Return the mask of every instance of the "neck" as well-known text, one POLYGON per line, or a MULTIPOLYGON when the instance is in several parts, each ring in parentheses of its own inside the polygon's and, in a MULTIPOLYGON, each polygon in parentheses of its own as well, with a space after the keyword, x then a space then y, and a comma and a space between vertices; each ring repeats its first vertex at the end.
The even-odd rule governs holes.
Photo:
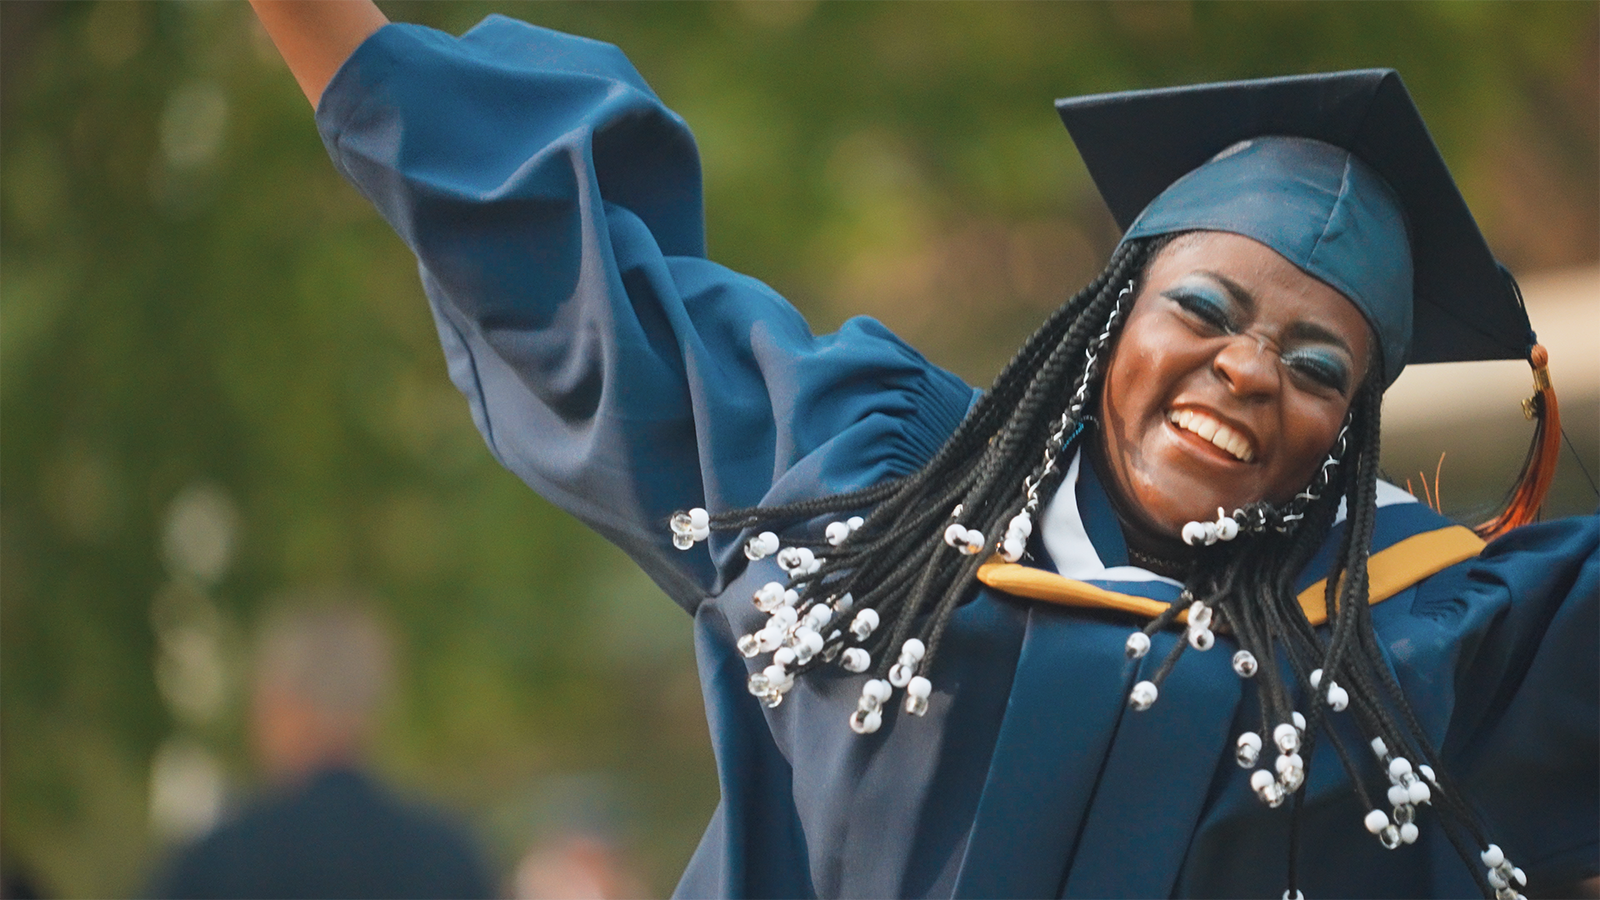
MULTIPOLYGON (((1121 494, 1112 479, 1100 475, 1100 484, 1118 521, 1132 564, 1160 575, 1182 581, 1189 572, 1194 560, 1194 550, 1177 537, 1160 532, 1144 521, 1121 494)), ((1092 441, 1087 444, 1091 459, 1099 475, 1108 471, 1100 441, 1092 441)))

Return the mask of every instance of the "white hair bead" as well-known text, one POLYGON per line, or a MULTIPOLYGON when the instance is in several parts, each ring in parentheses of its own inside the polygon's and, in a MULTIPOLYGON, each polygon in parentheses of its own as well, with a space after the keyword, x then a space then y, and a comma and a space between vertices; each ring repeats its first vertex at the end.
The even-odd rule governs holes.
POLYGON ((1327 695, 1329 707, 1336 712, 1344 711, 1348 707, 1349 701, 1348 692, 1341 686, 1335 683, 1330 683, 1327 695))
POLYGON ((844 649, 840 657, 840 664, 846 670, 853 673, 860 673, 866 671, 870 666, 870 656, 866 650, 856 647, 844 649))
POLYGON ((1250 779, 1250 786, 1259 793, 1275 783, 1275 779, 1271 773, 1264 769, 1257 769, 1252 775, 1250 779))
POLYGON ((1311 672, 1308 679, 1310 684, 1313 688, 1319 687, 1323 676, 1323 671, 1320 667, 1311 672))
POLYGON ((1239 535, 1239 527, 1237 522, 1233 518, 1223 517, 1216 524, 1216 529, 1217 537, 1223 541, 1232 541, 1239 535))
POLYGON ((844 522, 835 521, 827 525, 825 529, 825 534, 827 542, 831 545, 837 546, 843 542, 850 534, 850 527, 844 522))
POLYGON ((1370 745, 1374 753, 1380 760, 1384 757, 1388 755, 1387 745, 1381 737, 1375 737, 1371 740, 1370 745))
POLYGON ((850 630, 857 640, 865 640, 877 627, 879 623, 878 614, 871 608, 864 608, 858 612, 851 622, 850 630))
POLYGON ((1390 786, 1387 792, 1387 799, 1392 806, 1398 807, 1409 802, 1409 791, 1403 786, 1396 784, 1390 786))
POLYGON ((929 707, 929 702, 926 697, 913 695, 908 695, 904 701, 903 707, 907 714, 920 717, 926 715, 929 707))
POLYGON ((882 719, 881 713, 877 711, 866 712, 858 709, 850 717, 850 726, 853 731, 859 734, 868 734, 876 732, 881 727, 882 719))
POLYGON ((1181 533, 1182 541, 1191 546, 1196 546, 1205 543, 1206 527, 1205 522, 1191 521, 1184 526, 1181 533))
POLYGON ((891 667, 888 674, 888 683, 894 687, 901 688, 906 686, 913 676, 914 668, 903 663, 898 663, 891 667))
POLYGON ((1241 649, 1235 653, 1232 659, 1232 665, 1235 672, 1242 678, 1251 678, 1257 673, 1259 666, 1255 657, 1250 651, 1241 649))
POLYGON ((703 508, 697 507, 688 510, 689 520, 692 528, 697 529, 709 529, 709 513, 703 508))
MULTIPOLYGON (((782 666, 773 665, 767 667, 763 672, 767 677, 770 688, 780 694, 785 693, 792 688, 794 682, 792 674, 787 672, 782 666)), ((769 704, 774 706, 777 704, 769 704)))
POLYGON ((924 643, 920 639, 912 637, 908 639, 903 643, 901 651, 902 657, 909 657, 913 663, 919 661, 924 657, 926 650, 924 643))
POLYGON ((1295 728, 1300 732, 1304 732, 1307 726, 1306 720, 1303 714, 1298 711, 1293 711, 1291 715, 1291 719, 1295 728))
POLYGON ((787 605, 781 605, 771 614, 771 622, 785 629, 795 624, 798 620, 798 615, 793 606, 787 605))
POLYGON ((1025 551, 1025 544, 1022 540, 1009 535, 1001 544, 1000 553, 1003 559, 1007 562, 1015 563, 1021 559, 1025 551))
POLYGON ((1431 790, 1426 782, 1420 780, 1416 780, 1406 788, 1408 794, 1408 798, 1411 803, 1419 805, 1431 803, 1431 790))
POLYGON ((1203 652, 1211 649, 1215 641, 1215 633, 1208 628, 1195 628, 1191 627, 1187 633, 1188 642, 1195 650, 1203 652))
POLYGON ((1364 825, 1369 832, 1376 835, 1389 825, 1389 818, 1385 813, 1377 809, 1373 809, 1366 816, 1364 820, 1364 825))
POLYGON ((816 631, 807 627, 800 627, 795 634, 801 648, 813 655, 822 650, 825 642, 821 635, 816 631))
POLYGON ((946 528, 944 535, 944 542, 948 545, 954 548, 958 548, 963 544, 966 531, 966 527, 958 523, 953 523, 946 528))
POLYGON ((846 520, 846 524, 851 531, 854 531, 860 528, 864 523, 864 519, 860 516, 853 516, 846 520))
POLYGON ((763 673, 758 671, 750 675, 747 681, 747 689, 749 693, 758 697, 764 694, 770 689, 768 683, 767 678, 763 673))
POLYGON ((1488 867, 1492 868, 1497 867, 1505 861, 1505 857, 1503 851, 1497 845, 1491 842, 1481 854, 1481 860, 1488 867))
POLYGON ((770 613, 783 603, 785 589, 779 582, 768 582, 755 592, 753 596, 753 602, 757 609, 766 613, 770 613))
POLYGON ((1287 795, 1282 785, 1274 782, 1258 793, 1261 800, 1270 808, 1276 808, 1283 803, 1287 795))
POLYGON ((1287 754, 1294 753, 1299 749, 1300 743, 1298 731, 1294 726, 1287 723, 1281 723, 1274 729, 1273 736, 1274 743, 1282 753, 1287 754))
POLYGON ((982 551, 987 544, 987 539, 983 532, 976 529, 967 529, 964 534, 963 542, 959 549, 965 555, 974 555, 982 551))
POLYGON ((1236 760, 1240 767, 1248 769, 1254 766, 1259 759, 1262 741, 1257 733, 1246 731, 1239 736, 1236 743, 1236 760))
POLYGON ((748 558, 755 560, 770 556, 778 551, 780 542, 776 534, 770 531, 765 531, 751 538, 746 544, 745 553, 748 558))
POLYGON ((931 693, 931 682, 926 677, 920 676, 916 676, 911 679, 906 688, 908 695, 914 697, 927 698, 931 693))
POLYGON ((887 701, 892 694, 890 683, 880 679, 870 679, 863 686, 863 695, 872 697, 880 703, 887 701))
POLYGON ((1159 694, 1158 687, 1152 682, 1147 680, 1136 683, 1129 695, 1129 705, 1137 711, 1143 711, 1149 709, 1157 699, 1159 694))
POLYGON ((1409 761, 1403 757, 1397 757, 1390 761, 1388 768, 1389 773, 1392 778, 1399 778, 1412 772, 1412 767, 1409 761))
POLYGON ((1130 634, 1125 645, 1125 655, 1130 659, 1136 659, 1141 658, 1147 654, 1151 645, 1150 637, 1139 630, 1130 634))
POLYGON ((787 666, 794 664, 796 660, 796 653, 794 649, 789 647, 780 647, 773 653, 773 662, 778 665, 787 666))
POLYGON ((1414 823, 1406 823, 1400 827, 1400 837, 1403 843, 1408 844, 1415 843, 1420 835, 1418 826, 1414 823))

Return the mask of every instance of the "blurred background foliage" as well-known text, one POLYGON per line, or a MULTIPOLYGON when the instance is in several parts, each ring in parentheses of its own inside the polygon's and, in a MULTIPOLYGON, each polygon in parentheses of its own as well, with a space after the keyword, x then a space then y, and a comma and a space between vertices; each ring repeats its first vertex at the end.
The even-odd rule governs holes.
MULTIPOLYGON (((492 463, 446 377, 412 259, 326 160, 303 99, 243 3, 0 3, 0 415, 0 797, 0 848, 51 895, 112 896, 139 892, 158 855, 253 783, 241 690, 251 623, 276 598, 329 591, 367 599, 394 616, 409 672, 380 743, 379 767, 400 783, 463 811, 506 869, 535 835, 572 819, 600 822, 630 852, 650 891, 669 892, 717 799, 686 619, 623 559, 492 463)), ((696 131, 705 157, 709 242, 716 259, 769 280, 825 331, 855 312, 873 314, 971 381, 985 383, 1039 318, 1097 270, 1117 236, 1049 103, 1059 95, 1368 65, 1400 68, 1500 256, 1519 272, 1593 264, 1599 254, 1600 6, 1594 3, 844 3, 771 2, 550 4, 384 3, 390 17, 460 32, 493 10, 618 43, 696 131)), ((1494 483, 1450 487, 1464 498, 1499 495, 1511 474, 1494 483)), ((1592 461, 1594 412, 1570 412, 1592 461)), ((1564 511, 1594 509, 1586 489, 1564 495, 1564 511)))

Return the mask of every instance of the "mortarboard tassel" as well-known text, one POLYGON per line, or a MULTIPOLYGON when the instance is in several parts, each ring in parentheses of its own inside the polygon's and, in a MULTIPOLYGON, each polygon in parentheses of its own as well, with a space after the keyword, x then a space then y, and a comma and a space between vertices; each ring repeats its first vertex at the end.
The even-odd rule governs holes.
POLYGON ((1542 345, 1534 344, 1529 354, 1529 362, 1533 372, 1535 394, 1523 402, 1524 415, 1535 421, 1535 431, 1526 460, 1506 507, 1500 514, 1476 527, 1475 532, 1486 540, 1491 540, 1515 528, 1536 521, 1553 479, 1559 456, 1561 428, 1558 403, 1550 378, 1548 366, 1548 353, 1542 345))

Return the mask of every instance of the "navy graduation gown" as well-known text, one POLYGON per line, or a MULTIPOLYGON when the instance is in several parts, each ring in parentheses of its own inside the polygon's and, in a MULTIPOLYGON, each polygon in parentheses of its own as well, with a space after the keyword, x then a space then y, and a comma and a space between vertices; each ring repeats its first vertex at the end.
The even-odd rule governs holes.
MULTIPOLYGON (((817 336, 771 288, 705 260, 698 160, 691 136, 615 47, 492 17, 459 39, 415 26, 389 25, 367 40, 342 67, 322 98, 317 121, 334 162, 415 250, 450 369, 493 455, 532 487, 618 544, 691 616, 722 800, 677 890, 681 896, 1277 896, 1284 888, 1288 809, 1263 809, 1232 759, 1232 741, 1254 709, 1228 664, 1229 644, 1181 660, 1153 710, 1128 713, 1126 690, 1177 636, 1160 634, 1148 658, 1129 664, 1121 649, 1133 617, 1022 600, 985 588, 957 612, 944 642, 926 719, 889 715, 878 734, 857 737, 846 725, 861 679, 833 669, 803 679, 777 709, 766 710, 744 690, 750 667, 732 645, 765 618, 748 602, 756 587, 782 577, 773 560, 746 563, 737 535, 718 534, 686 553, 673 550, 665 522, 673 510, 700 504, 714 510, 816 497, 915 471, 957 425, 975 393, 868 318, 851 319, 835 335, 817 336)), ((1374 621, 1402 685, 1501 844, 1535 878, 1549 885, 1596 872, 1597 524, 1592 517, 1525 529, 1375 606, 1374 621)), ((1424 813, 1419 844, 1385 852, 1360 825, 1361 811, 1335 760, 1321 752, 1311 762, 1301 874, 1307 896, 1455 896, 1473 893, 1470 876, 1424 813)), ((1165 600, 1176 587, 1129 574, 1103 498, 1088 471, 1065 497, 1087 525, 1079 555, 1107 561, 1103 588, 1165 600)), ((1386 541, 1447 525, 1415 503, 1384 508, 1386 541)))

